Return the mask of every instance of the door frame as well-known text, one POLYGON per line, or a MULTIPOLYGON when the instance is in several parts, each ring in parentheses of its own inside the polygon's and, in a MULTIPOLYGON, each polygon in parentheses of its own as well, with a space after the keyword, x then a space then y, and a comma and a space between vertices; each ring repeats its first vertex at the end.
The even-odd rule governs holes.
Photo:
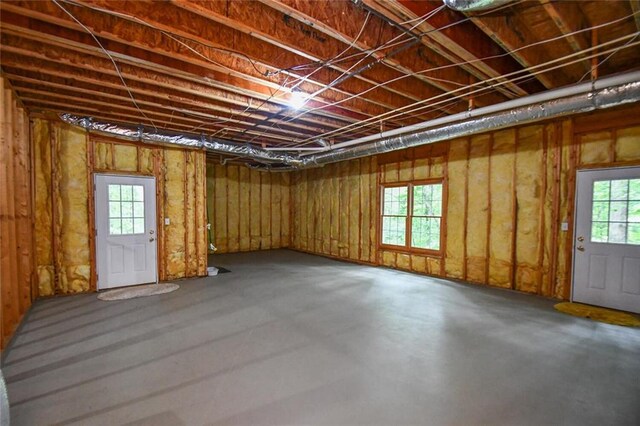
POLYGON ((89 204, 90 236, 90 251, 91 265, 90 269, 91 277, 91 291, 98 292, 98 272, 97 237, 96 180, 96 176, 103 176, 125 177, 138 178, 150 178, 154 179, 155 193, 156 242, 156 257, 155 282, 159 284, 160 276, 160 266, 162 262, 161 253, 161 244, 163 233, 163 227, 160 223, 161 219, 159 207, 160 205, 160 200, 158 188, 158 179, 154 173, 144 173, 132 171, 124 171, 111 170, 107 171, 93 171, 90 175, 90 183, 91 187, 89 204))
POLYGON ((575 170, 573 210, 573 223, 571 227, 571 266, 570 295, 569 300, 574 303, 575 275, 577 242, 576 240, 578 223, 578 179, 579 173, 584 172, 597 171, 618 170, 636 168, 640 168, 640 164, 630 164, 626 165, 622 165, 607 167, 600 166, 590 167, 585 167, 575 170))

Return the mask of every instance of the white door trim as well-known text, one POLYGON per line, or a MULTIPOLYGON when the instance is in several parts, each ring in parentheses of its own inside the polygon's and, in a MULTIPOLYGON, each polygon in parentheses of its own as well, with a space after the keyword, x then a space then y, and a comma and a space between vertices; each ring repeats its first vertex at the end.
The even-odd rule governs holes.
MULTIPOLYGON (((583 302, 576 299, 576 281, 579 256, 584 256, 589 253, 589 245, 595 244, 591 240, 592 225, 593 197, 593 187, 590 187, 588 192, 592 197, 589 201, 590 211, 579 212, 580 195, 585 195, 586 187, 580 187, 580 180, 592 179, 587 182, 594 182, 598 180, 597 174, 593 177, 587 177, 587 173, 610 173, 614 176, 608 178, 613 180, 620 179, 627 179, 631 177, 620 176, 619 173, 623 173, 633 170, 640 170, 640 166, 630 165, 629 166, 611 167, 585 168, 576 170, 575 187, 573 225, 572 243, 571 247, 572 259, 570 297, 571 301, 583 302), (588 232, 581 228, 580 219, 588 219, 588 232), (580 231, 584 233, 584 242, 578 241, 580 231), (584 246, 583 250, 578 253, 578 246, 584 246), (585 179, 580 179, 582 174, 585 179), (618 172, 618 176, 614 175, 618 172), (587 248, 587 252, 583 251, 587 248)), ((639 246, 616 243, 601 243, 595 242, 596 245, 606 244, 615 247, 602 253, 603 257, 607 252, 606 256, 615 256, 615 251, 620 250, 621 247, 637 247, 639 246)), ((607 306, 616 309, 626 309, 613 306, 607 306)), ((608 176, 603 176, 603 180, 607 180, 608 176)), ((608 299, 613 303, 619 303, 612 300, 608 299)), ((581 293, 585 290, 581 287, 581 293)), ((629 307, 628 303, 622 303, 629 307)), ((586 299, 590 297, 585 294, 586 299)), ((581 200, 583 205, 585 200, 581 200)), ((634 308, 638 306, 632 304, 634 308)))
MULTIPOLYGON (((96 275, 96 289, 98 290, 145 283, 158 282, 159 274, 159 257, 157 239, 157 207, 156 180, 155 176, 117 173, 93 173, 94 209, 94 230, 95 234, 94 243, 96 275), (147 241, 148 256, 144 256, 149 262, 142 279, 139 274, 131 283, 114 284, 106 278, 108 269, 105 265, 108 247, 108 239, 114 239, 113 234, 109 235, 108 224, 108 194, 98 194, 101 179, 112 179, 121 184, 131 184, 137 181, 140 185, 144 185, 144 206, 145 216, 143 233, 137 234, 136 239, 147 241), (100 213, 107 214, 106 221, 100 217, 100 213)), ((104 190, 112 182, 103 182, 104 190)), ((140 242, 136 242, 137 246, 141 247, 140 242)), ((126 237, 130 235, 122 235, 126 237)))

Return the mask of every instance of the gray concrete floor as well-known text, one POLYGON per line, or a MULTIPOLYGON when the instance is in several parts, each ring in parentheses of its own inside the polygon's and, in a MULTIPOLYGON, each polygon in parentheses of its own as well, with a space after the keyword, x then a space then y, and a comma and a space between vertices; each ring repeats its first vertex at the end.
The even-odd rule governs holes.
POLYGON ((460 284, 382 268, 365 267, 285 250, 216 256, 213 263, 233 271, 216 277, 180 281, 181 288, 174 293, 119 302, 101 302, 93 294, 38 301, 7 354, 3 370, 8 384, 13 425, 85 424, 90 425, 173 425, 394 424, 633 425, 640 425, 640 330, 602 324, 555 313, 549 300, 506 291, 460 284))

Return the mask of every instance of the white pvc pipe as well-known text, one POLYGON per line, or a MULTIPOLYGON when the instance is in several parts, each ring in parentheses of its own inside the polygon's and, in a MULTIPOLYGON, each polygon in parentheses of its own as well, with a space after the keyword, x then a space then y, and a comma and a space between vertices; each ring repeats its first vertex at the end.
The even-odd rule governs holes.
POLYGON ((325 151, 339 149, 406 133, 411 133, 421 130, 489 114, 517 108, 561 98, 580 94, 613 86, 640 81, 640 71, 635 71, 597 80, 547 91, 493 105, 455 114, 432 120, 407 126, 352 140, 334 144, 331 148, 320 148, 319 150, 325 151))
POLYGON ((288 151, 286 152, 295 151, 323 151, 329 149, 325 147, 268 147, 263 149, 270 151, 288 151))

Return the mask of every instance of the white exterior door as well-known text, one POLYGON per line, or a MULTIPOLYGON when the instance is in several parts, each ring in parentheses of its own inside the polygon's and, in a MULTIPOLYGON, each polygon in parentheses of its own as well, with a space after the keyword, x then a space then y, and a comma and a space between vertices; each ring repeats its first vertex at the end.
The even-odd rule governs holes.
POLYGON ((576 220, 574 247, 574 268, 572 292, 572 301, 640 313, 640 167, 625 168, 579 171, 577 181, 576 220))
POLYGON ((146 283, 157 282, 156 202, 155 193, 155 178, 95 174, 96 251, 98 280, 97 285, 98 289, 104 289, 146 283))

